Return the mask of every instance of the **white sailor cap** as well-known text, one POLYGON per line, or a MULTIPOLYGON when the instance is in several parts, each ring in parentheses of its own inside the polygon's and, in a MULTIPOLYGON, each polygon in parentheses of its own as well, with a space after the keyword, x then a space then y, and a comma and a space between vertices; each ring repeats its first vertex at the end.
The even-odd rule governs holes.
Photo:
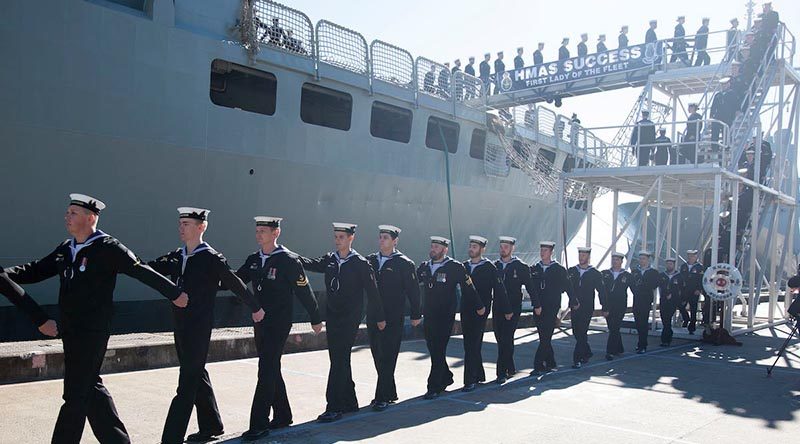
POLYGON ((103 202, 98 199, 91 197, 87 195, 77 193, 73 193, 69 195, 70 199, 70 205, 75 205, 86 209, 98 215, 106 206, 103 202))
POLYGON ((564 42, 568 42, 570 40, 569 37, 565 37, 562 39, 562 43, 564 42))
POLYGON ((399 234, 403 231, 399 228, 395 226, 391 225, 378 225, 379 233, 384 233, 388 234, 393 238, 397 238, 399 234))
POLYGON ((710 20, 711 19, 707 17, 703 17, 701 21, 702 22, 709 22, 710 20))
POLYGON ((497 54, 498 56, 503 55, 503 51, 498 51, 497 54))
POLYGON ((591 253, 592 249, 591 247, 587 247, 583 246, 585 247, 577 247, 577 251, 580 253, 591 253))
POLYGON ((671 256, 665 259, 665 262, 671 262, 675 263, 676 262, 676 258, 671 256))
POLYGON ((524 49, 523 47, 519 47, 518 46, 517 51, 523 51, 524 49))
POLYGON ((684 20, 685 20, 685 17, 686 16, 682 15, 677 17, 677 21, 684 20))
POLYGON ((553 249, 555 245, 555 242, 553 241, 540 241, 540 248, 545 247, 547 247, 553 249))
POLYGON ((484 237, 475 235, 470 235, 469 238, 470 243, 475 243, 481 246, 481 247, 485 247, 488 243, 488 239, 484 237))
POLYGON ((642 250, 639 252, 639 256, 645 256, 650 257, 652 256, 651 252, 650 252, 646 250, 642 250))
POLYGON ((621 27, 621 31, 626 31, 630 28, 629 27, 628 25, 624 25, 622 26, 621 27))
POLYGON ((686 106, 689 107, 691 107, 698 108, 698 104, 696 103, 690 103, 686 106))
POLYGON ((737 24, 739 23, 738 18, 734 17, 735 18, 732 18, 729 22, 732 24, 737 24))
POLYGON ((588 33, 583 33, 579 36, 583 37, 587 37, 588 39, 588 33))
POLYGON ((507 236, 499 236, 498 240, 499 240, 500 243, 505 243, 513 245, 516 243, 517 239, 513 237, 507 236))
POLYGON ((545 44, 544 42, 540 42, 539 41, 538 46, 544 46, 545 44))
POLYGON ((256 223, 256 226, 262 226, 278 228, 283 218, 276 217, 264 216, 255 216, 254 219, 256 223))
POLYGON ((657 24, 657 20, 655 19, 653 19, 649 21, 649 24, 657 24))
POLYGON ((606 35, 605 34, 601 34, 598 36, 598 40, 604 40, 606 39, 606 35))
POLYGON ((613 257, 615 257, 623 259, 627 256, 623 253, 619 252, 612 252, 611 255, 613 257))
POLYGON ((698 254, 698 250, 694 249, 689 249, 688 251, 687 249, 687 254, 690 255, 696 255, 698 254))
POLYGON ((484 54, 484 57, 490 57, 491 55, 492 54, 488 52, 484 54))
POLYGON ((206 221, 211 210, 206 209, 191 207, 178 207, 177 210, 179 214, 179 218, 186 218, 193 219, 201 221, 206 221))
POLYGON ((728 83, 731 81, 731 77, 727 76, 720 78, 718 81, 719 84, 723 84, 728 83))
POLYGON ((350 234, 354 234, 357 226, 356 224, 335 222, 332 223, 334 232, 344 232, 350 234))
POLYGON ((431 243, 442 245, 446 247, 450 246, 450 240, 444 237, 436 236, 431 236, 430 239, 431 243))

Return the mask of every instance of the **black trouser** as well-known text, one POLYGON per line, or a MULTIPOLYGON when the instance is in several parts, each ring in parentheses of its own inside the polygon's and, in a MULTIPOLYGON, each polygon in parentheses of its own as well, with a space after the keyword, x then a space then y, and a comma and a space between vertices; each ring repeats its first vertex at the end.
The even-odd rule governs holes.
POLYGON ((431 369, 427 383, 427 391, 437 393, 443 391, 454 382, 453 375, 448 366, 446 359, 447 355, 446 350, 453 327, 455 317, 452 315, 439 315, 425 316, 424 325, 425 338, 431 361, 431 369))
MULTIPOLYGON (((722 123, 718 122, 711 122, 711 142, 719 142, 720 137, 722 133, 723 127, 722 123)), ((711 148, 715 151, 719 151, 719 145, 715 145, 711 148)))
POLYGON ((680 164, 695 164, 696 142, 693 140, 686 139, 686 143, 681 144, 680 149, 680 164))
POLYGON ((670 147, 669 150, 669 164, 671 165, 675 165, 679 163, 678 154, 678 148, 676 147, 670 147))
POLYGON ((498 354, 496 370, 496 374, 498 378, 511 376, 516 373, 516 369, 513 356, 514 352, 514 339, 515 333, 519 320, 519 312, 515 312, 511 320, 506 320, 504 316, 493 317, 493 327, 498 349, 498 354))
POLYGON ((608 315, 606 318, 608 329, 608 337, 606 351, 607 354, 615 355, 624 353, 624 348, 620 332, 621 325, 626 311, 625 307, 617 310, 609 310, 608 315))
POLYGON ((702 49, 697 51, 694 66, 699 66, 706 65, 710 64, 710 58, 708 54, 705 49, 702 49))
POLYGON ((690 66, 691 64, 689 60, 688 54, 686 51, 686 44, 675 43, 673 46, 673 52, 670 59, 670 63, 673 63, 680 59, 685 65, 690 66))
POLYGON ((254 338, 259 357, 258 366, 258 378, 251 408, 250 425, 250 430, 263 430, 268 428, 270 409, 273 413, 273 419, 282 423, 289 423, 292 419, 292 414, 287 395, 284 381, 281 374, 281 358, 284 346, 291 328, 291 322, 280 325, 271 325, 267 319, 262 322, 256 323, 254 327, 254 338))
POLYGON ((541 316, 536 316, 537 330, 539 338, 539 345, 535 354, 534 361, 534 371, 542 371, 558 367, 557 366, 551 341, 556 325, 557 311, 543 311, 541 316))
POLYGON ((326 412, 346 412, 357 411, 359 407, 356 395, 354 382, 352 378, 351 359, 351 353, 360 323, 360 319, 348 319, 333 323, 329 320, 326 326, 327 330, 328 350, 330 362, 330 367, 327 384, 326 395, 327 404, 326 412))
POLYGON ((486 380, 481 351, 486 322, 488 315, 488 310, 483 316, 479 316, 476 312, 470 311, 461 313, 461 323, 463 336, 464 356, 464 385, 481 382, 486 380))
POLYGON ((670 344, 673 338, 672 319, 675 313, 677 307, 676 306, 677 296, 674 296, 669 299, 664 298, 660 299, 660 316, 662 323, 661 343, 670 344))
POLYGON ((638 147, 638 166, 648 166, 651 152, 651 147, 638 147))
POLYGON ((689 333, 696 331, 697 314, 697 310, 699 299, 699 295, 691 295, 688 297, 683 299, 680 305, 679 309, 684 324, 687 324, 689 333), (687 303, 689 306, 689 310, 687 311, 686 307, 687 303))
POLYGON ((652 304, 653 298, 652 294, 646 294, 644 295, 634 295, 633 311, 635 324, 638 334, 638 338, 637 349, 647 348, 648 343, 648 331, 650 312, 652 308, 652 304))
POLYGON ((209 433, 220 432, 224 429, 209 376, 205 368, 211 333, 211 324, 199 327, 195 326, 176 329, 174 336, 176 349, 180 365, 180 369, 177 392, 171 403, 162 434, 162 443, 167 444, 183 442, 191 416, 193 408, 196 408, 198 425, 200 433, 209 433))
POLYGON ((375 323, 369 323, 368 330, 370 346, 377 374, 377 381, 374 400, 380 402, 395 402, 398 398, 394 376, 397 361, 401 346, 404 324, 404 318, 402 314, 394 319, 387 319, 385 330, 379 331, 375 323))
POLYGON ((577 363, 583 361, 588 361, 592 353, 588 341, 588 331, 593 311, 593 307, 588 304, 585 308, 583 303, 578 310, 572 310, 571 320, 573 333, 576 343, 573 355, 573 363, 577 363))
POLYGON ((668 149, 664 147, 658 147, 655 152, 654 161, 655 165, 667 165, 668 161, 668 149))
POLYGON ((104 332, 65 332, 62 339, 64 351, 64 403, 59 412, 51 443, 76 444, 80 441, 87 418, 97 440, 102 443, 130 443, 130 439, 126 430, 118 415, 112 397, 104 386, 99 374, 107 346, 109 334, 104 332))

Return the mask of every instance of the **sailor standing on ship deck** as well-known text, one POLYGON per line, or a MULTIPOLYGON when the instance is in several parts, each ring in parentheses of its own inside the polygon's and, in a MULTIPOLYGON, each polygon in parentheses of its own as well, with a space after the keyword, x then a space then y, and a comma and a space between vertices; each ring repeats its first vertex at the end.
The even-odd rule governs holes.
POLYGON ((573 355, 573 368, 578 368, 587 363, 593 354, 588 342, 588 331, 592 316, 594 312, 596 294, 603 301, 606 297, 602 274, 589 263, 591 252, 591 247, 578 247, 579 263, 567 270, 574 296, 578 301, 578 307, 572 309, 571 318, 572 328, 576 343, 573 355))
POLYGON ((118 415, 112 397, 103 384, 99 374, 108 344, 113 308, 113 293, 118 273, 126 274, 154 289, 172 301, 178 307, 186 307, 188 295, 180 290, 167 279, 142 263, 139 258, 116 239, 97 229, 100 212, 106 207, 100 200, 81 194, 71 194, 65 217, 66 229, 74 238, 65 241, 46 257, 23 265, 4 269, 9 279, 18 284, 36 283, 55 276, 60 278, 59 303, 60 321, 64 352, 64 402, 59 413, 52 439, 52 443, 79 444, 87 418, 97 439, 102 443, 130 443, 130 438, 118 415))
POLYGON ((603 315, 606 319, 608 330, 608 337, 606 349, 606 359, 610 360, 624 352, 620 331, 621 325, 627 310, 628 289, 631 284, 631 274, 621 266, 626 255, 614 251, 611 255, 611 268, 602 272, 605 290, 605 298, 600 298, 603 315))
POLYGON ((486 380, 481 351, 484 333, 489 312, 493 308, 493 323, 502 318, 510 320, 513 314, 510 309, 506 292, 496 266, 483 256, 488 240, 483 237, 474 235, 469 237, 469 247, 468 252, 470 260, 464 262, 463 266, 470 277, 481 300, 482 304, 486 309, 484 315, 478 315, 473 309, 472 304, 462 304, 461 311, 461 322, 463 335, 464 355, 464 386, 463 391, 469 392, 475 389, 477 384, 486 380))
POLYGON ((631 283, 630 287, 633 294, 633 310, 635 326, 638 333, 638 341, 636 350, 638 354, 642 354, 646 352, 648 341, 648 337, 649 317, 652 306, 654 294, 654 290, 658 287, 660 280, 658 271, 650 267, 651 253, 642 250, 639 255, 639 266, 631 272, 631 283))
POLYGON ((157 271, 170 277, 177 286, 192 295, 191 302, 185 310, 174 310, 175 331, 174 335, 175 345, 180 365, 177 392, 171 403, 162 434, 162 444, 182 443, 191 417, 193 406, 197 409, 198 432, 190 435, 186 438, 188 442, 203 442, 224 434, 224 429, 209 376, 205 368, 214 321, 214 305, 220 282, 249 307, 253 321, 259 323, 264 317, 264 310, 253 295, 230 268, 225 257, 202 240, 207 229, 210 210, 190 207, 180 207, 178 229, 183 247, 158 258, 148 264, 157 271))
POLYGON ((386 319, 386 328, 381 332, 374 323, 368 325, 370 347, 378 376, 374 398, 371 404, 374 411, 383 411, 398 398, 394 375, 403 335, 406 300, 409 302, 411 325, 415 327, 421 323, 420 300, 420 290, 416 275, 416 267, 413 261, 396 249, 401 228, 390 225, 379 225, 379 251, 370 255, 367 259, 375 272, 378 289, 386 319))
POLYGON ((330 365, 326 393, 327 406, 325 412, 318 417, 319 422, 331 422, 341 419, 344 413, 357 411, 359 407, 352 376, 351 361, 351 353, 364 311, 364 298, 365 292, 367 297, 367 323, 376 325, 377 329, 381 331, 385 329, 386 323, 383 306, 379 295, 374 273, 367 259, 351 248, 357 225, 348 223, 333 223, 335 250, 315 259, 300 258, 306 270, 318 273, 323 273, 326 285, 326 325, 330 365))
POLYGON ((424 399, 435 399, 450 385, 454 383, 453 374, 448 367, 446 359, 447 355, 446 350, 453 328, 458 301, 457 288, 460 287, 462 297, 461 306, 472 308, 478 316, 483 316, 486 310, 474 287, 471 279, 462 264, 447 256, 450 240, 439 236, 431 236, 430 261, 422 262, 417 270, 417 277, 424 290, 423 307, 425 338, 431 361, 431 369, 427 382, 427 389, 424 399))
MULTIPOLYGON (((493 316, 493 327, 497 341, 498 353, 496 371, 498 384, 506 383, 506 379, 514 376, 516 369, 513 356, 514 350, 514 337, 522 307, 522 286, 525 286, 529 294, 532 288, 529 265, 513 255, 517 239, 507 236, 499 236, 499 250, 500 259, 495 264, 505 288, 511 310, 514 314, 510 320, 503 317, 493 316)), ((536 315, 541 315, 541 305, 533 310, 536 315)))
POLYGON ((259 250, 248 257, 236 273, 245 284, 252 283, 253 292, 267 314, 264 320, 255 325, 254 338, 259 357, 258 366, 258 378, 251 408, 249 429, 241 436, 244 441, 253 441, 268 435, 270 430, 287 427, 293 422, 285 384, 281 374, 281 356, 292 326, 294 297, 299 300, 309 315, 312 328, 315 334, 321 331, 322 323, 317 303, 298 255, 277 243, 281 230, 282 218, 259 216, 255 218, 255 232, 259 250), (273 420, 269 420, 270 409, 273 411, 273 420))
POLYGON ((555 359, 551 341, 558 319, 563 293, 568 293, 569 305, 575 309, 579 308, 578 301, 573 298, 572 290, 566 269, 551 257, 556 242, 548 241, 541 241, 540 246, 540 254, 541 260, 531 268, 531 280, 532 288, 531 297, 533 308, 542 307, 541 315, 535 317, 539 339, 539 343, 534 360, 534 369, 532 374, 537 375, 556 369, 557 365, 555 359))

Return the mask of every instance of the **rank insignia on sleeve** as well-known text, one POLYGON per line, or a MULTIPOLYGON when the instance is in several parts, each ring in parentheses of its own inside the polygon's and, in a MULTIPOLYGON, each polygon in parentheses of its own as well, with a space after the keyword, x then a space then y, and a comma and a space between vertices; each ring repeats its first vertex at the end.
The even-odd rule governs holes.
POLYGON ((306 286, 308 285, 308 281, 306 276, 305 275, 301 275, 299 279, 296 281, 296 285, 300 287, 306 286))

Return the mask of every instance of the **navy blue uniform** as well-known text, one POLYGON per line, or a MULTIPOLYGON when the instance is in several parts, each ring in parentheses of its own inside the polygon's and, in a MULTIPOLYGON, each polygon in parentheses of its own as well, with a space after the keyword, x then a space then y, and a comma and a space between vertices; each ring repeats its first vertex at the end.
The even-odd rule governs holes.
POLYGON ((621 270, 615 273, 612 269, 607 269, 602 272, 605 290, 605 297, 600 297, 600 302, 602 307, 602 311, 607 313, 606 319, 609 333, 606 350, 607 355, 616 355, 624 353, 624 349, 620 332, 620 328, 627 309, 628 292, 627 291, 632 282, 631 274, 625 270, 621 270))
POLYGON ((490 261, 483 259, 477 265, 465 260, 463 264, 467 273, 471 278, 482 304, 486 309, 483 315, 478 315, 470 303, 462 304, 461 311, 461 320, 465 351, 464 362, 464 385, 482 382, 486 380, 481 351, 484 333, 489 312, 493 309, 493 322, 504 318, 505 314, 510 312, 508 300, 500 275, 495 265, 490 261))
POLYGON ((699 297, 702 292, 702 278, 705 271, 704 265, 698 261, 691 265, 685 263, 681 265, 680 271, 683 276, 684 286, 681 296, 679 310, 683 320, 684 327, 688 327, 689 333, 693 333, 696 329, 698 302, 699 304, 699 297))
POLYGON ((595 297, 596 293, 603 301, 606 292, 602 274, 598 270, 591 266, 583 270, 576 265, 567 270, 574 296, 580 304, 578 309, 572 309, 571 316, 572 329, 576 344, 573 355, 573 363, 587 362, 593 354, 588 342, 588 330, 595 307, 595 297))
POLYGON ((378 375, 374 401, 379 402, 392 402, 398 399, 394 376, 403 334, 406 300, 410 308, 411 320, 421 319, 420 304, 420 290, 416 275, 416 267, 413 261, 400 252, 396 251, 388 257, 376 252, 367 258, 376 275, 377 284, 386 320, 386 328, 381 332, 374 323, 368 325, 371 352, 378 375))
POLYGON ((653 301, 654 296, 653 292, 658 286, 660 281, 659 272, 649 266, 646 270, 638 268, 631 272, 631 283, 630 287, 633 294, 633 308, 634 320, 638 335, 638 339, 637 350, 644 349, 648 346, 648 334, 649 316, 653 301))
POLYGON ((470 307, 476 312, 484 307, 482 301, 478 296, 472 281, 462 264, 446 256, 441 262, 424 261, 417 269, 417 277, 424 290, 423 307, 425 337, 431 360, 431 369, 427 383, 427 392, 432 393, 438 393, 443 391, 454 382, 453 375, 448 366, 446 359, 447 355, 446 350, 453 327, 457 305, 457 286, 460 286, 462 298, 461 307, 470 307))
POLYGON ((533 308, 542 307, 541 315, 536 317, 537 327, 540 342, 534 358, 534 371, 546 371, 557 367, 551 342, 553 333, 556 326, 562 299, 562 294, 566 292, 570 299, 570 305, 574 305, 570 282, 565 268, 554 260, 547 267, 540 261, 531 268, 531 277, 532 289, 531 296, 533 308))
POLYGON ((663 271, 660 275, 661 281, 659 285, 659 302, 660 316, 662 323, 661 343, 668 345, 671 343, 673 335, 672 323, 672 319, 679 304, 685 283, 682 274, 675 269, 671 275, 663 271))
POLYGON ((501 260, 495 261, 495 265, 503 282, 511 311, 513 315, 511 320, 506 320, 504 316, 493 315, 493 327, 498 346, 498 354, 496 372, 498 378, 511 377, 517 372, 513 357, 514 351, 514 337, 521 313, 523 293, 522 286, 524 285, 529 293, 532 286, 530 278, 530 267, 516 257, 512 257, 510 262, 506 263, 501 260))

